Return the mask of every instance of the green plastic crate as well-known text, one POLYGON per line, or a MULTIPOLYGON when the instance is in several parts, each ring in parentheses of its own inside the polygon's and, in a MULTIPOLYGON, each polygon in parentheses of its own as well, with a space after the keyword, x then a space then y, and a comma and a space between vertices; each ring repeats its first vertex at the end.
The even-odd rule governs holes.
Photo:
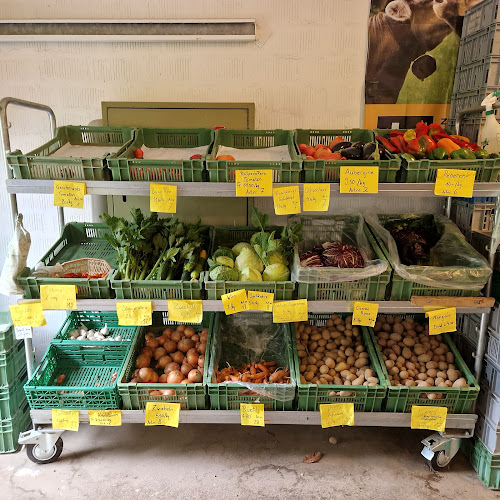
MULTIPOLYGON (((294 346, 295 377, 297 381, 298 410, 313 411, 319 411, 320 404, 349 403, 353 403, 356 412, 369 412, 380 411, 386 394, 389 381, 387 377, 381 369, 379 359, 375 351, 368 332, 365 327, 360 327, 363 338, 363 342, 369 355, 370 363, 370 367, 376 372, 380 385, 374 386, 350 386, 330 384, 326 385, 320 384, 304 384, 300 382, 299 357, 298 359, 297 342, 294 326, 290 324, 294 346), (328 395, 333 391, 337 392, 344 391, 348 391, 354 394, 350 396, 346 396, 328 395)), ((327 320, 332 317, 328 314, 309 314, 309 323, 315 325, 324 325, 327 320)), ((340 315, 345 318, 348 314, 340 315)))
POLYGON ((120 155, 114 154, 108 158, 108 165, 112 173, 113 180, 119 181, 200 182, 204 180, 204 163, 213 139, 213 130, 204 128, 194 129, 146 128, 137 130, 134 140, 120 155), (134 151, 144 145, 149 148, 189 148, 203 146, 208 146, 201 159, 183 160, 136 159, 134 151))
MULTIPOLYGON (((395 155, 389 160, 362 160, 358 161, 348 160, 307 160, 306 155, 302 155, 304 168, 304 181, 314 183, 321 182, 340 183, 340 167, 345 166, 379 166, 379 182, 383 182, 388 183, 396 181, 396 175, 399 171, 401 166, 401 159, 395 155)), ((346 129, 324 130, 297 129, 295 132, 295 139, 297 146, 302 143, 314 146, 321 144, 328 146, 329 142, 339 136, 343 137, 347 141, 355 142, 359 141, 368 142, 374 142, 374 135, 372 131, 365 129, 346 129)))
POLYGON ((55 137, 43 145, 25 155, 18 150, 7 154, 7 161, 13 171, 15 178, 32 179, 96 180, 111 180, 111 175, 106 166, 106 160, 107 154, 99 157, 71 157, 63 158, 51 157, 50 155, 67 143, 74 145, 111 146, 120 146, 119 155, 133 139, 135 129, 130 127, 103 127, 81 126, 64 126, 57 128, 55 137))
POLYGON ((11 318, 10 313, 7 312, 0 315, 0 351, 4 351, 8 350, 13 346, 15 338, 14 329, 11 318))
MULTIPOLYGON (((224 313, 216 313, 210 346, 210 354, 207 383, 211 409, 220 410, 240 410, 240 403, 262 403, 265 410, 292 410, 295 396, 294 356, 290 329, 288 324, 273 324, 282 330, 283 342, 278 345, 283 350, 279 353, 273 352, 273 359, 265 359, 269 361, 276 361, 280 367, 289 367, 292 384, 248 384, 257 391, 272 388, 279 396, 281 400, 274 399, 268 396, 255 393, 246 386, 233 383, 217 383, 210 380, 218 362, 218 367, 226 366, 226 363, 237 365, 239 357, 244 355, 245 349, 237 344, 221 343, 220 324, 226 317, 224 313), (211 351, 220 352, 220 358, 217 362, 211 351)), ((239 313, 238 318, 244 319, 251 328, 253 320, 256 325, 262 325, 265 321, 269 321, 269 326, 273 325, 271 313, 264 313, 253 312, 249 313, 239 313)))
POLYGON ((202 324, 185 324, 192 327, 199 332, 208 327, 209 331, 206 350, 204 370, 202 383, 178 384, 156 383, 130 383, 135 366, 135 361, 140 350, 144 345, 144 334, 149 331, 158 333, 170 325, 177 324, 168 320, 168 316, 165 311, 160 319, 158 314, 154 314, 152 327, 143 327, 138 331, 119 377, 118 389, 122 400, 124 409, 145 409, 148 402, 163 403, 180 403, 182 409, 198 410, 206 408, 206 390, 208 363, 208 354, 214 319, 214 313, 204 312, 202 324), (166 389, 175 390, 175 395, 160 395, 150 394, 151 391, 166 390, 166 389))
MULTIPOLYGON (((397 412, 410 413, 413 405, 428 406, 446 407, 449 413, 457 414, 470 412, 474 401, 476 400, 479 394, 479 386, 451 338, 448 334, 442 334, 444 341, 449 346, 455 357, 455 365, 462 373, 470 387, 466 388, 444 387, 435 388, 431 387, 422 388, 418 387, 400 386, 388 386, 384 412, 397 412), (445 396, 440 399, 429 399, 425 396, 429 393, 439 393, 445 396)), ((388 373, 385 366, 377 340, 372 328, 368 329, 376 352, 378 356, 380 365, 386 379, 388 379, 388 373)), ((424 315, 416 315, 415 319, 418 321, 424 321, 424 315)))
POLYGON ((465 454, 469 457, 471 464, 478 475, 480 479, 487 488, 496 490, 500 489, 500 455, 492 455, 480 440, 478 437, 468 439, 464 439, 461 446, 465 454))
POLYGON ((33 375, 24 386, 26 396, 32 409, 66 408, 77 409, 116 409, 120 407, 120 399, 117 387, 117 380, 127 354, 118 346, 111 346, 101 342, 99 346, 51 344, 33 375), (56 378, 64 374, 65 379, 62 385, 55 385, 56 378), (116 378, 113 383, 112 379, 116 372, 116 378))
POLYGON ((70 346, 77 345, 91 345, 100 346, 104 341, 106 345, 114 346, 118 346, 128 352, 137 331, 139 327, 133 326, 120 326, 118 323, 118 317, 116 312, 101 312, 79 311, 72 311, 66 319, 56 335, 52 339, 51 344, 61 344, 70 346), (99 330, 107 325, 109 332, 108 337, 122 336, 122 341, 116 341, 69 340, 68 337, 69 332, 80 327, 82 323, 89 329, 99 330))
MULTIPOLYGON (((117 252, 105 238, 105 234, 111 234, 109 227, 103 223, 79 223, 73 222, 65 225, 62 231, 61 236, 51 248, 40 260, 44 266, 51 266, 56 264, 78 259, 87 258, 103 259, 109 263, 111 267, 116 267, 117 252)), ((28 299, 40 299, 40 285, 77 285, 77 299, 91 298, 102 299, 111 298, 109 277, 96 279, 78 278, 51 278, 32 276, 34 269, 25 268, 16 278, 18 283, 24 290, 24 297, 28 299)))
POLYGON ((215 138, 206 162, 210 182, 235 182, 235 170, 250 170, 257 169, 264 170, 271 169, 273 173, 273 183, 295 183, 299 182, 302 165, 302 157, 298 152, 295 145, 292 131, 278 129, 274 130, 239 130, 217 129, 215 133, 215 138), (216 160, 219 146, 224 146, 242 149, 259 149, 287 145, 291 157, 291 161, 237 161, 216 160))
MULTIPOLYGON (((294 298, 295 282, 291 281, 272 282, 270 281, 252 282, 211 280, 208 272, 203 272, 200 281, 203 281, 208 300, 220 300, 222 295, 242 289, 263 292, 274 293, 274 300, 290 300, 294 298)), ((239 242, 249 242, 252 235, 260 230, 256 228, 247 226, 220 226, 214 228, 212 250, 208 256, 220 247, 226 247, 231 248, 239 242)), ((280 236, 283 228, 278 226, 273 226, 266 229, 271 232, 276 231, 277 236, 280 236)))
MULTIPOLYGON (((298 298, 314 301, 319 300, 358 300, 381 301, 385 300, 386 288, 390 281, 391 270, 388 265, 388 269, 379 275, 355 281, 333 282, 312 282, 306 283, 298 282, 298 298)), ((317 241, 342 241, 342 232, 345 222, 345 217, 331 216, 324 219, 331 219, 332 224, 323 230, 320 226, 307 227, 307 219, 300 220, 304 225, 306 239, 313 239, 317 241)), ((375 241, 368 228, 364 224, 364 233, 377 259, 388 261, 375 241)), ((306 248, 303 242, 298 249, 299 255, 306 248)), ((346 273, 351 270, 345 269, 346 273)))
POLYGON ((0 386, 0 419, 5 419, 12 418, 25 403, 26 402, 26 398, 23 387, 27 380, 27 372, 25 369, 14 381, 13 383, 7 386, 0 386))
POLYGON ((22 408, 11 418, 2 420, 0 420, 0 453, 9 453, 16 452, 19 447, 18 442, 19 434, 27 430, 31 424, 31 420, 28 403, 26 401, 22 408))
POLYGON ((20 340, 15 342, 13 346, 9 350, 0 352, 0 386, 7 386, 13 383, 19 377, 21 372, 26 368, 26 359, 24 341, 20 340))

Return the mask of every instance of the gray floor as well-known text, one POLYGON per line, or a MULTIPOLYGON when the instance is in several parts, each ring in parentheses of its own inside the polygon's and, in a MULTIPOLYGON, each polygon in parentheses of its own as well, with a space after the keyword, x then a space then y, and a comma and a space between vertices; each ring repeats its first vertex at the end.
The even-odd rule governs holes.
POLYGON ((322 429, 303 426, 269 426, 263 429, 216 425, 184 425, 177 429, 127 425, 114 429, 82 426, 78 433, 66 432, 63 436, 65 448, 60 459, 53 464, 37 466, 28 460, 24 451, 0 457, 0 500, 78 499, 205 499, 248 498, 252 495, 268 500, 281 499, 385 499, 472 499, 476 500, 500 498, 500 492, 487 491, 461 453, 455 458, 449 470, 441 473, 430 472, 420 452, 420 439, 426 436, 426 432, 395 429, 365 428, 322 429), (325 454, 318 464, 302 464, 304 454, 319 450, 325 454), (328 442, 330 435, 339 438, 335 445, 328 442))

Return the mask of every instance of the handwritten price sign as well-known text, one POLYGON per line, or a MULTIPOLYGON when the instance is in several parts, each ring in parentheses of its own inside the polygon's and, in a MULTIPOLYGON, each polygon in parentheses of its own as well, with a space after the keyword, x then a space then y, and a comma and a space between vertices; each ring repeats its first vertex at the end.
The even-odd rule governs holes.
POLYGON ((355 325, 374 327, 378 313, 379 305, 375 303, 361 302, 355 302, 354 306, 352 324, 355 325))
POLYGON ((236 176, 235 182, 236 186, 236 196, 252 197, 257 196, 272 196, 272 170, 235 170, 236 176))
POLYGON ((138 301, 136 302, 117 302, 116 307, 118 318, 118 324, 121 326, 147 326, 152 324, 152 301, 138 301))
POLYGON ((57 429, 73 431, 75 432, 79 430, 79 410, 70 410, 52 409, 52 428, 57 429))
POLYGON ((273 188, 273 197, 275 212, 276 215, 283 215, 300 213, 301 211, 299 188, 298 186, 289 186, 283 187, 273 188))
POLYGON ((145 425, 148 426, 160 425, 174 427, 178 427, 179 423, 180 407, 180 403, 156 403, 148 402, 146 403, 145 420, 145 425))
POLYGON ((320 415, 322 428, 346 425, 350 426, 354 425, 354 403, 339 403, 337 404, 320 404, 320 415))
POLYGON ((167 300, 168 312, 168 319, 175 322, 186 323, 201 323, 203 319, 203 308, 201 300, 167 300))
POLYGON ((438 169, 434 189, 434 194, 441 196, 450 196, 465 197, 469 198, 473 196, 474 183, 476 171, 475 170, 443 169, 438 169))
POLYGON ((236 313, 248 310, 248 302, 247 297, 246 290, 242 289, 222 295, 221 298, 226 315, 230 315, 236 313))
POLYGON ((447 412, 447 407, 416 406, 412 406, 411 415, 411 429, 422 429, 433 430, 443 432, 445 431, 447 412))
POLYGON ((346 167, 342 166, 340 168, 340 193, 364 193, 362 194, 378 193, 379 167, 351 166, 346 167))
POLYGON ((306 299, 299 299, 301 300, 282 301, 274 302, 273 307, 273 323, 285 323, 292 322, 307 321, 308 317, 308 307, 306 299))
POLYGON ((46 325, 46 321, 44 315, 41 302, 37 301, 37 302, 18 304, 20 305, 13 305, 9 306, 10 311, 14 326, 19 327, 23 326, 38 327, 46 325))
POLYGON ((86 193, 86 183, 82 182, 54 181, 54 187, 53 202, 54 206, 78 208, 83 210, 84 202, 84 197, 86 193))
POLYGON ((451 308, 439 309, 440 310, 430 311, 426 312, 426 315, 429 319, 429 335, 437 335, 443 333, 453 332, 456 331, 456 308, 452 307, 451 308))
POLYGON ((258 310, 262 311, 271 312, 273 308, 274 293, 252 291, 248 291, 248 309, 253 310, 258 310))
POLYGON ((152 183, 150 186, 150 211, 153 212, 176 213, 177 193, 177 186, 157 183, 152 183))
POLYGON ((88 410, 89 422, 90 425, 99 426, 122 426, 121 411, 119 410, 88 410))
POLYGON ((41 285, 40 288, 41 306, 43 310, 50 309, 54 310, 59 309, 76 309, 76 297, 77 287, 74 285, 41 285))
POLYGON ((264 416, 264 404, 248 404, 240 403, 240 413, 241 425, 257 426, 261 427, 265 427, 264 416))
POLYGON ((303 211, 328 211, 330 199, 330 184, 303 184, 303 211))

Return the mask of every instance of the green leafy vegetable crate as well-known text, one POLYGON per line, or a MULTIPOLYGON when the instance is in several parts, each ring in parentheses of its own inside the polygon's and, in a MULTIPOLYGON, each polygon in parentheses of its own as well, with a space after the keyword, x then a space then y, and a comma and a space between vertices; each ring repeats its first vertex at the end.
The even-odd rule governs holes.
POLYGON ((469 459, 472 466, 480 479, 487 488, 495 490, 500 489, 500 455, 492 455, 478 437, 468 439, 462 439, 461 448, 469 459))
POLYGON ((107 159, 114 181, 147 181, 170 182, 200 182, 204 180, 204 163, 213 139, 213 130, 204 128, 194 129, 148 128, 141 128, 136 131, 134 141, 120 154, 113 154, 107 159), (149 148, 191 148, 206 146, 206 150, 200 159, 181 159, 173 160, 151 159, 137 159, 134 151, 144 145, 149 148))
POLYGON ((17 150, 7 154, 7 161, 13 171, 15 178, 32 179, 97 180, 112 180, 106 161, 110 153, 101 153, 93 156, 91 150, 88 157, 82 156, 55 157, 51 155, 63 146, 69 144, 76 146, 106 146, 119 147, 117 154, 120 154, 133 139, 135 129, 130 127, 103 127, 81 126, 63 126, 56 129, 56 136, 47 143, 24 155, 21 151, 17 150))
MULTIPOLYGON (((380 384, 376 386, 350 386, 330 384, 326 385, 320 384, 303 384, 300 380, 299 361, 297 349, 297 342, 294 325, 290 324, 291 333, 294 344, 294 353, 295 375, 297 382, 298 410, 319 411, 320 404, 353 403, 356 412, 369 412, 380 411, 389 385, 389 380, 382 370, 380 364, 380 360, 375 350, 365 327, 360 327, 363 338, 363 342, 369 355, 370 366, 376 373, 380 384), (332 394, 347 391, 351 394, 343 396, 332 394)), ((331 316, 327 314, 309 314, 309 322, 313 325, 323 325, 331 316)), ((349 314, 341 314, 345 318, 349 314)))
POLYGON ((5 419, 12 418, 26 402, 26 398, 23 387, 27 380, 27 372, 26 368, 9 386, 0 386, 0 419, 5 419))
MULTIPOLYGON (((345 166, 379 166, 379 182, 395 182, 397 173, 399 172, 401 165, 401 159, 395 155, 389 160, 363 160, 359 161, 347 160, 307 160, 305 155, 302 155, 304 168, 304 181, 310 183, 323 182, 340 183, 340 167, 345 166)), ((345 141, 355 142, 359 141, 368 142, 374 142, 374 135, 371 130, 363 129, 346 129, 324 130, 298 129, 295 132, 295 141, 298 151, 298 144, 306 144, 312 146, 323 144, 327 146, 333 140, 339 136, 343 137, 345 141)))
POLYGON ((19 447, 18 442, 19 434, 27 430, 31 424, 31 420, 28 402, 26 400, 20 409, 18 410, 12 418, 0 420, 0 453, 9 453, 16 452, 19 447))
POLYGON ((218 129, 215 133, 215 138, 206 162, 210 182, 235 182, 236 177, 235 170, 273 170, 273 183, 292 183, 299 182, 300 173, 302 169, 302 157, 298 152, 295 145, 292 131, 278 129, 274 130, 238 130, 218 129), (235 161, 217 160, 219 146, 224 146, 242 149, 259 149, 287 145, 291 160, 277 161, 239 161, 235 156, 235 161))
MULTIPOLYGON (((108 262, 112 268, 116 267, 116 251, 105 238, 105 234, 111 234, 108 225, 101 223, 79 223, 73 222, 65 225, 62 231, 61 236, 49 250, 39 261, 45 266, 52 266, 56 264, 78 259, 89 258, 102 259, 108 262)), ((34 269, 25 268, 17 277, 17 282, 24 289, 24 298, 35 299, 40 298, 40 285, 77 285, 77 299, 90 298, 104 299, 111 297, 109 277, 95 279, 81 278, 62 278, 40 277, 33 276, 34 269)))
POLYGON ((161 403, 180 403, 182 409, 198 410, 206 408, 206 390, 208 363, 208 354, 212 333, 214 317, 214 313, 204 312, 202 324, 192 324, 186 323, 186 326, 190 326, 200 333, 205 327, 209 329, 205 358, 204 370, 202 383, 177 384, 157 383, 130 383, 135 366, 135 362, 140 350, 144 345, 144 335, 149 331, 160 334, 163 329, 170 326, 174 330, 176 324, 168 320, 167 312, 163 312, 161 319, 158 313, 154 313, 152 327, 141 327, 136 334, 132 347, 126 359, 118 380, 118 390, 122 400, 124 409, 145 409, 148 402, 161 403), (176 393, 167 395, 152 393, 164 390, 172 390, 176 393))
POLYGON ((24 341, 20 340, 15 342, 13 346, 8 350, 4 351, 0 351, 0 386, 7 386, 11 384, 20 377, 20 375, 26 366, 26 359, 24 341))

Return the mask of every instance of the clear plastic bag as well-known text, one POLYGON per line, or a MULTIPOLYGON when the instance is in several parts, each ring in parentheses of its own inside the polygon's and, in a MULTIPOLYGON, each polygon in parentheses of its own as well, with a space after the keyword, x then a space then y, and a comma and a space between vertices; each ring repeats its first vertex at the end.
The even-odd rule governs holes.
POLYGON ((407 214, 385 215, 368 214, 364 217, 386 246, 395 272, 403 279, 431 287, 470 290, 478 291, 482 289, 492 272, 485 258, 469 245, 456 225, 448 219, 442 216, 434 214, 407 214), (407 265, 403 264, 395 239, 386 228, 390 225, 410 230, 426 226, 430 233, 432 226, 436 232, 436 243, 430 248, 428 260, 430 265, 407 265))
POLYGON ((292 270, 292 280, 301 283, 319 283, 356 281, 379 275, 385 271, 388 265, 387 261, 377 257, 369 243, 364 231, 364 219, 360 213, 352 212, 348 212, 340 214, 325 216, 291 217, 290 222, 300 221, 304 228, 304 240, 295 249, 292 270), (363 258, 365 264, 363 268, 313 267, 300 267, 300 254, 312 250, 314 246, 327 242, 336 242, 338 241, 358 248, 363 258))
MULTIPOLYGON (((219 313, 215 323, 214 335, 210 350, 210 365, 208 371, 209 382, 216 383, 215 368, 223 369, 228 364, 236 368, 248 363, 262 361, 277 361, 277 370, 286 368, 292 373, 292 349, 290 332, 288 323, 282 324, 272 323, 272 316, 267 313, 240 313, 228 316, 219 313)), ((295 382, 291 378, 291 383, 260 384, 237 381, 227 381, 220 384, 240 385, 247 388, 256 394, 280 401, 292 401, 295 397, 295 382)))

